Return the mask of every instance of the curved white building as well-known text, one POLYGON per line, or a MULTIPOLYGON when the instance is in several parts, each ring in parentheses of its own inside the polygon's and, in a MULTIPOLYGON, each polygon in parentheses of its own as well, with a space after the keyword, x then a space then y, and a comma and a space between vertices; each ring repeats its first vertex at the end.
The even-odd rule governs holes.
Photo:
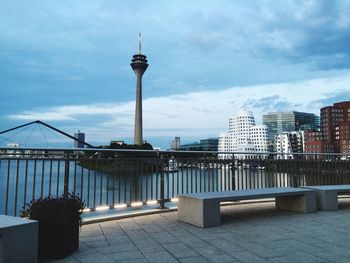
MULTIPOLYGON (((255 125, 255 120, 252 111, 240 111, 233 117, 229 119, 229 134, 221 134, 219 138, 219 143, 218 150, 222 152, 239 152, 242 154, 236 154, 237 158, 251 158, 257 155, 253 154, 245 154, 243 153, 268 152, 267 135, 267 127, 264 125, 255 125)), ((220 154, 219 157, 223 159, 232 158, 232 154, 220 154)))

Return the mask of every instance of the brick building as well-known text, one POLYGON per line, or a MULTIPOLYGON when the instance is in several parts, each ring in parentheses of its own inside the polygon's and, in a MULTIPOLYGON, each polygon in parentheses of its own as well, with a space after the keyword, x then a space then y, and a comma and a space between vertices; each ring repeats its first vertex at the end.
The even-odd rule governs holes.
POLYGON ((336 103, 332 106, 328 106, 320 109, 320 131, 309 130, 305 132, 305 153, 332 153, 330 152, 338 153, 350 153, 350 101, 346 101, 342 102, 336 103))

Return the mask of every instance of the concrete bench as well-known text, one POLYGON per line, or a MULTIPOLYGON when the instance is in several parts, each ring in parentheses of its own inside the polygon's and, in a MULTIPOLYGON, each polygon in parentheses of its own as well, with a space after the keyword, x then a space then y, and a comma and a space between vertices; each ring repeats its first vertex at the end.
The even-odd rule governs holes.
POLYGON ((302 188, 292 188, 287 187, 283 188, 270 188, 262 189, 240 190, 235 191, 213 192, 179 195, 178 200, 178 220, 201 227, 211 227, 220 225, 220 202, 258 199, 275 197, 276 207, 280 209, 307 213, 316 211, 316 193, 314 190, 302 188))
POLYGON ((308 186, 304 188, 312 189, 316 191, 317 207, 320 210, 329 211, 338 209, 338 195, 345 194, 350 194, 350 185, 328 185, 324 186, 308 186))
POLYGON ((17 262, 27 262, 33 263, 37 262, 38 244, 38 222, 33 220, 28 220, 20 218, 10 216, 0 215, 0 262, 10 262, 8 263, 17 262))

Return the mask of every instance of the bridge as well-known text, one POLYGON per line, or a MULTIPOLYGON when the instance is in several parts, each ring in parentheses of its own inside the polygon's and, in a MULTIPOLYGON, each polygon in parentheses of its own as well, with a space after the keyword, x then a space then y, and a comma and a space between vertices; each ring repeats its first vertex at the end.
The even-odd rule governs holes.
MULTIPOLYGON (((95 148, 94 146, 71 135, 61 130, 42 121, 38 120, 37 120, 35 121, 34 121, 17 126, 3 131, 0 131, 0 135, 6 134, 15 131, 19 131, 14 134, 8 137, 7 137, 0 139, 0 145, 4 142, 8 141, 15 136, 23 132, 23 128, 27 128, 31 125, 33 127, 31 131, 25 140, 25 144, 26 144, 32 135, 37 125, 42 125, 44 127, 54 132, 55 133, 62 135, 66 138, 68 138, 72 140, 80 143, 86 146, 86 148, 95 148)), ((43 139, 47 141, 47 139, 43 131, 40 126, 39 127, 39 131, 41 132, 43 139)))

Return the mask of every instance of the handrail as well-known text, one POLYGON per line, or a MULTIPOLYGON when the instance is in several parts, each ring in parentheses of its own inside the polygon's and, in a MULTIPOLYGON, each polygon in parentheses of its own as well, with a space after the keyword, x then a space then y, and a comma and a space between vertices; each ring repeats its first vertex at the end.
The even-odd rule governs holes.
POLYGON ((350 153, 322 153, 318 152, 308 153, 300 153, 278 152, 250 152, 228 151, 194 151, 172 150, 154 150, 132 149, 116 149, 94 148, 52 148, 30 147, 22 147, 24 148, 16 147, 0 147, 0 153, 3 151, 45 151, 49 152, 52 151, 75 152, 124 152, 157 153, 161 154, 178 153, 189 154, 193 153, 202 154, 230 154, 237 155, 235 154, 256 155, 299 155, 303 155, 308 156, 306 155, 337 156, 350 156, 350 153))

